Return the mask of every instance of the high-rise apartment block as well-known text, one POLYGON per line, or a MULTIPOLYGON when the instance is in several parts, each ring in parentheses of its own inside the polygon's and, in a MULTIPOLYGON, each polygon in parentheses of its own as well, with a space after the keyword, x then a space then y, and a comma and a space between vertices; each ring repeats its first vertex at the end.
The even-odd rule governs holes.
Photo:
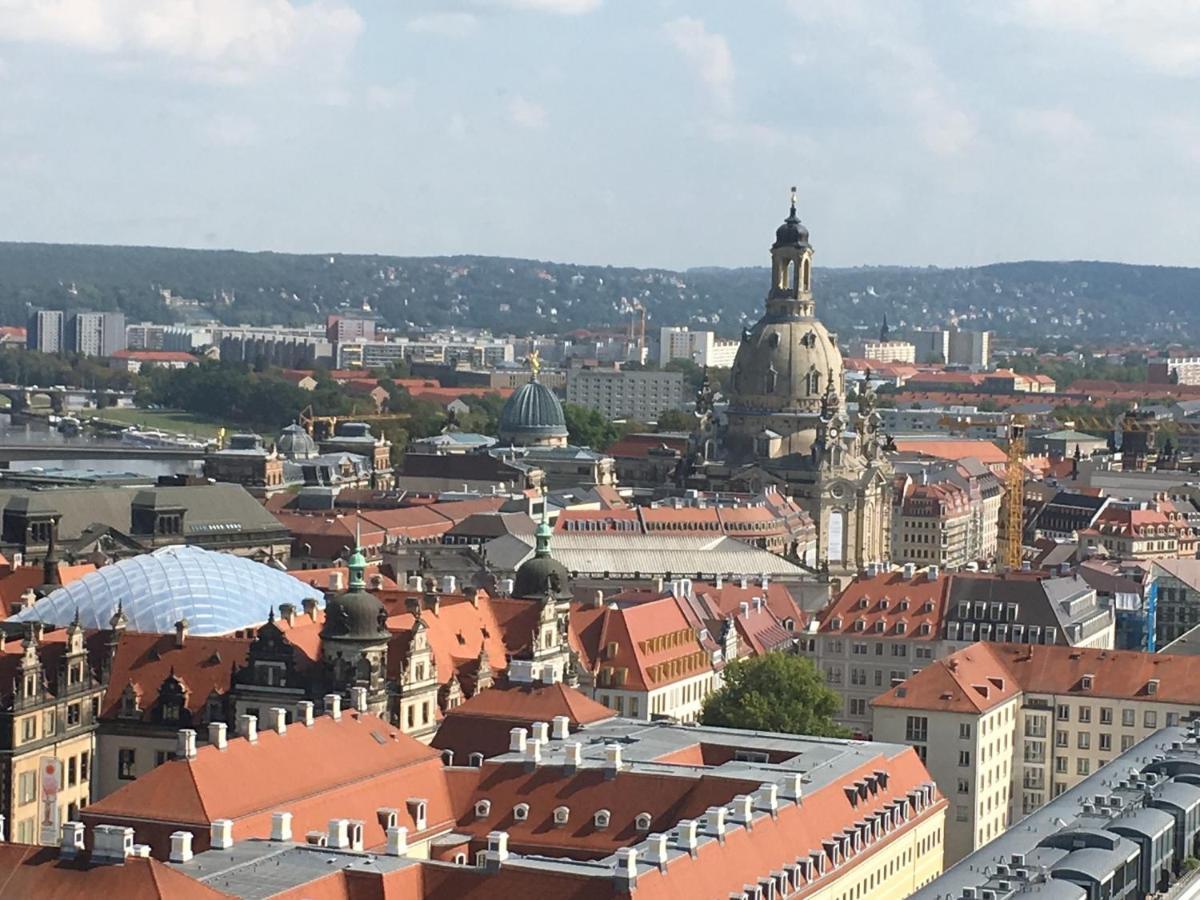
POLYGON ((566 396, 568 402, 597 409, 608 418, 630 418, 643 421, 655 420, 663 411, 683 408, 685 395, 683 373, 676 371, 635 370, 630 371, 613 368, 583 368, 568 372, 566 396))
POLYGON ((45 353, 60 353, 63 349, 65 324, 63 310, 36 310, 30 316, 27 328, 27 348, 45 353))
POLYGON ((713 368, 728 368, 732 366, 738 347, 738 341, 718 339, 713 331, 694 331, 682 326, 668 326, 660 328, 659 365, 664 366, 672 360, 681 359, 690 360, 698 365, 713 368))
POLYGON ((126 327, 123 312, 76 312, 71 315, 67 322, 63 350, 74 352, 87 356, 107 357, 120 350, 126 349, 126 327))

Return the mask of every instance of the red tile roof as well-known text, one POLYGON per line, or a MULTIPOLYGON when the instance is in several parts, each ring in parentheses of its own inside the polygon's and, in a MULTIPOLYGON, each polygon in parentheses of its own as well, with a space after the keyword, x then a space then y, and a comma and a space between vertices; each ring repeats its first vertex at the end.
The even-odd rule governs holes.
POLYGON ((128 858, 120 865, 90 863, 90 854, 83 854, 75 860, 59 860, 58 848, 0 843, 0 900, 32 900, 36 898, 53 898, 57 900, 94 900, 98 897, 118 897, 122 900, 210 900, 231 896, 210 888, 154 859, 128 858))
POLYGON ((903 452, 915 452, 928 456, 955 461, 972 457, 987 465, 1004 464, 1007 460, 1006 452, 991 441, 962 439, 952 440, 901 439, 895 441, 897 450, 903 452))
POLYGON ((374 846, 386 840, 375 811, 382 806, 396 807, 399 821, 413 837, 444 828, 453 817, 438 752, 407 736, 378 717, 345 711, 339 721, 322 714, 310 728, 294 722, 283 735, 261 727, 255 744, 242 737, 231 738, 226 749, 204 744, 193 759, 170 760, 80 812, 87 825, 110 823, 134 827, 137 841, 150 844, 156 857, 166 857, 171 831, 186 827, 195 833, 195 850, 208 848, 208 825, 217 818, 233 819, 235 839, 269 836, 273 811, 291 812, 294 834, 326 829, 330 818, 363 819, 365 846, 374 846), (427 800, 427 830, 418 830, 404 801, 414 796, 427 800))
POLYGON ((901 572, 892 571, 869 578, 861 577, 850 583, 843 591, 820 615, 820 632, 828 634, 861 635, 872 637, 937 640, 940 636, 942 621, 946 608, 951 578, 944 574, 932 581, 923 573, 906 580, 901 572), (902 632, 897 627, 902 620, 905 626, 902 632))

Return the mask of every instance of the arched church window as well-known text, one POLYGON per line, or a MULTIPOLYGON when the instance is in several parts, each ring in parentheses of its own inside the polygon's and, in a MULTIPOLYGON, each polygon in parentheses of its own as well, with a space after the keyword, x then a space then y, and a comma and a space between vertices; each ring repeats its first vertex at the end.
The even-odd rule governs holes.
POLYGON ((796 264, 794 260, 788 262, 786 268, 786 278, 784 287, 789 290, 794 290, 796 286, 796 264))
POLYGON ((802 265, 802 272, 801 289, 805 291, 810 290, 810 259, 804 258, 802 265))

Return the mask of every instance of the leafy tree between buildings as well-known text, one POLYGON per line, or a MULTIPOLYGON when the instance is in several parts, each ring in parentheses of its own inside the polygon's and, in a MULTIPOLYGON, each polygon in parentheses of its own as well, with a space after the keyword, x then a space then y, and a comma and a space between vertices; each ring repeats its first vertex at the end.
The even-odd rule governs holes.
POLYGON ((815 666, 807 659, 787 653, 769 653, 761 656, 733 661, 726 667, 724 686, 706 699, 702 714, 702 722, 707 725, 740 729, 840 737, 849 733, 832 719, 841 704, 839 696, 827 687, 815 666))

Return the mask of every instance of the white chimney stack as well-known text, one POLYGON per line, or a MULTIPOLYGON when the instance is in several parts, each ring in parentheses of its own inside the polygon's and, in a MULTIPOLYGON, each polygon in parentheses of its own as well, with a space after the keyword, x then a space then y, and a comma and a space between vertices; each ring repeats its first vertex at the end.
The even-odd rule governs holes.
POLYGON ((552 737, 556 740, 565 740, 569 735, 570 718, 564 715, 553 717, 552 724, 552 737))
POLYGON ((773 813, 778 810, 778 786, 773 783, 763 783, 755 794, 756 808, 773 813))
POLYGON ((791 800, 799 803, 802 798, 802 775, 799 773, 787 773, 784 777, 784 783, 782 793, 784 799, 791 800))
POLYGON ((243 714, 238 717, 239 725, 239 734, 245 737, 250 743, 257 743, 257 717, 250 714, 243 714))
POLYGON ((509 752, 523 752, 528 734, 526 728, 515 727, 510 730, 510 741, 509 752))
POLYGON ((227 746, 227 725, 223 722, 210 722, 208 726, 208 739, 210 744, 220 750, 225 750, 227 746))
POLYGON ((423 591, 424 587, 423 579, 421 575, 411 575, 408 579, 408 589, 411 591, 423 591))
POLYGON ((334 693, 324 694, 324 707, 327 714, 334 720, 340 720, 341 716, 341 698, 340 694, 334 693))
POLYGON ((355 710, 360 713, 367 713, 367 688, 360 686, 356 686, 351 689, 351 699, 355 710))
POLYGON ((928 580, 932 582, 938 579, 940 571, 938 565, 930 565, 927 570, 928 580))
POLYGON ((622 750, 620 744, 611 743, 605 745, 605 771, 610 775, 614 775, 622 769, 622 750))
POLYGON ((621 881, 631 885, 636 883, 638 877, 637 860, 638 852, 636 848, 630 847, 618 849, 615 877, 621 881))
POLYGON ((334 571, 329 573, 328 582, 328 589, 332 592, 339 593, 344 591, 343 573, 340 571, 334 571))
POLYGON ((233 845, 233 821, 229 819, 218 819, 211 822, 210 827, 210 848, 215 849, 230 849, 233 845))
POLYGON ((679 822, 677 828, 677 838, 676 845, 678 849, 690 852, 696 849, 697 843, 697 824, 695 820, 688 820, 686 819, 679 822))
POLYGON ((531 727, 531 738, 541 744, 547 743, 549 739, 549 723, 545 722, 534 722, 531 727))
POLYGON ((743 575, 738 580, 738 584, 739 588, 743 589, 747 589, 749 586, 749 579, 743 575))
POLYGON ((507 832, 499 831, 493 831, 488 834, 488 840, 487 859, 489 863, 498 864, 509 859, 508 842, 508 836, 507 832))
POLYGON ((578 769, 582 764, 582 745, 576 741, 566 742, 564 746, 565 763, 567 767, 578 769))
POLYGON ((497 584, 497 591, 500 596, 511 596, 515 586, 515 581, 511 578, 506 578, 498 580, 497 584))
POLYGON ((275 732, 280 735, 285 734, 287 729, 287 713, 284 708, 276 707, 268 709, 268 719, 269 727, 275 732))
POLYGON ((276 812, 272 814, 271 823, 271 840, 276 841, 292 841, 292 814, 289 812, 276 812))
POLYGON ((305 700, 299 701, 296 705, 296 721, 306 727, 312 727, 314 723, 314 705, 312 701, 305 700))
POLYGON ((407 842, 408 831, 406 827, 389 827, 386 831, 386 854, 390 856, 404 856, 407 852, 408 847, 407 842))
POLYGON ((719 838, 723 837, 726 831, 726 819, 727 811, 725 807, 719 806, 709 807, 706 813, 705 820, 705 833, 719 838))
POLYGON ((542 744, 534 738, 528 738, 525 744, 525 756, 528 762, 532 762, 535 766, 540 765, 542 744))
POLYGON ((915 568, 914 564, 910 562, 911 563, 905 563, 902 568, 902 576, 904 580, 912 580, 915 573, 915 568))
POLYGON ((646 855, 647 861, 660 867, 665 866, 668 860, 668 834, 657 833, 649 836, 646 841, 647 845, 646 855))
POLYGON ((735 823, 748 826, 752 821, 753 799, 750 795, 736 795, 731 802, 733 814, 733 819, 735 823))
POLYGON ((73 859, 84 850, 85 827, 83 823, 75 821, 69 821, 63 824, 61 832, 60 858, 67 859, 73 859))
POLYGON ((130 827, 126 827, 109 824, 97 825, 93 830, 93 847, 91 856, 94 861, 121 861, 133 853, 134 830, 130 827))
POLYGON ((349 830, 350 820, 345 818, 335 818, 328 821, 327 840, 327 846, 334 849, 349 849, 349 830))
POLYGON ((453 575, 444 575, 441 579, 440 589, 442 594, 452 594, 457 593, 457 578, 453 575))
POLYGON ((196 731, 193 729, 180 729, 177 733, 177 740, 176 757, 180 759, 194 759, 197 753, 196 742, 196 731))
POLYGON ((191 860, 194 856, 192 847, 193 837, 192 832, 184 831, 175 831, 170 836, 170 846, 169 861, 175 863, 185 863, 191 860))

